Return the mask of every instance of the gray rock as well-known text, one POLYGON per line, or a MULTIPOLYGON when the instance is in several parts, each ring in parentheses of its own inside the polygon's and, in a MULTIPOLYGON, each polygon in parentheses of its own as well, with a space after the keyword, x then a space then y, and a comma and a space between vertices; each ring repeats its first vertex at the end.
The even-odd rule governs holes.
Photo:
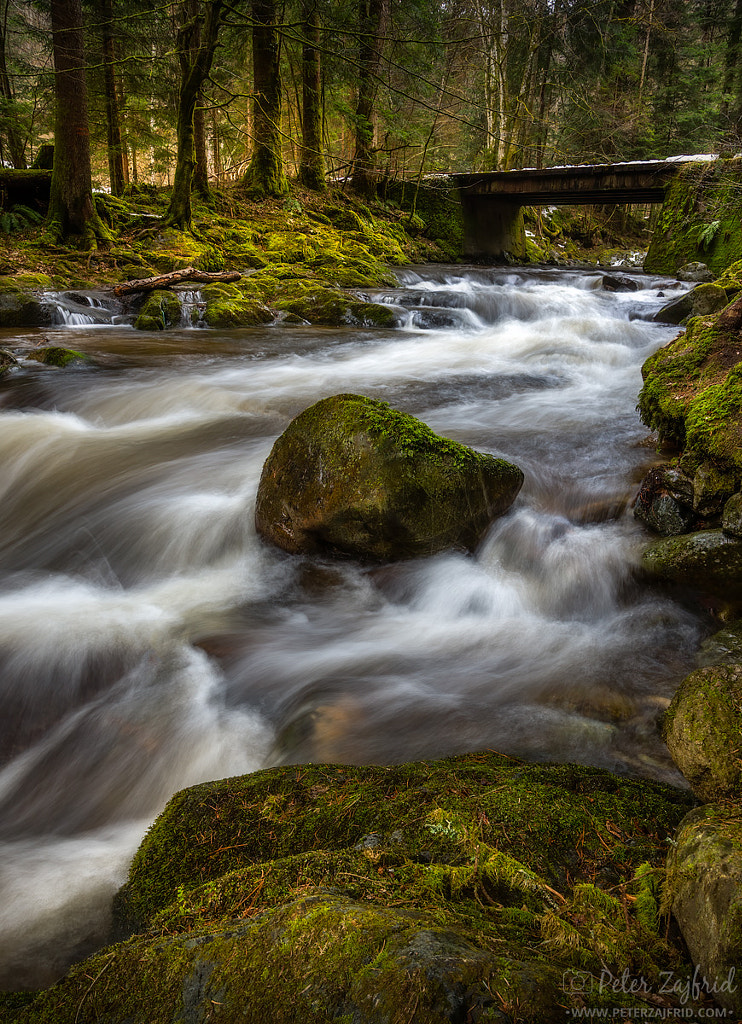
POLYGON ((695 588, 729 601, 742 601, 742 539, 732 538, 719 529, 694 532, 677 537, 671 537, 653 544, 643 554, 642 565, 647 572, 658 579, 695 588))
POLYGON ((705 981, 706 989, 721 1006, 738 1014, 742 1013, 742 836, 739 821, 730 820, 729 808, 708 804, 690 812, 682 822, 667 861, 666 894, 698 971, 696 979, 699 984, 705 981))
POLYGON ((742 664, 742 622, 727 625, 724 629, 718 631, 701 644, 699 651, 696 657, 696 662, 699 667, 727 664, 742 664))
POLYGON ((678 269, 676 276, 678 280, 686 282, 710 282, 715 280, 715 275, 709 269, 707 265, 701 262, 691 262, 678 269))
POLYGON ((639 506, 637 506, 636 518, 642 520, 655 532, 663 536, 673 536, 686 534, 693 519, 692 513, 672 496, 666 495, 652 499, 648 509, 639 511, 639 506))
POLYGON ((730 497, 726 502, 723 509, 722 526, 724 532, 736 537, 742 537, 742 492, 738 492, 730 497))
POLYGON ((687 319, 693 316, 705 316, 718 311, 727 305, 728 299, 726 291, 716 284, 706 283, 698 285, 686 293, 670 301, 657 313, 652 317, 652 321, 675 324, 680 324, 687 319))

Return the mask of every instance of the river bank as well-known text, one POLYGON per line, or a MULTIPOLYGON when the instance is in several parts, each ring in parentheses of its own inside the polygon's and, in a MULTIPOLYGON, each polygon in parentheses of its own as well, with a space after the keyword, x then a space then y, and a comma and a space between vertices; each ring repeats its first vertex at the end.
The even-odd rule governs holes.
MULTIPOLYGON (((404 272, 402 290, 386 268, 364 295, 401 325, 306 330, 300 320, 248 332, 45 327, 21 331, 23 346, 73 339, 90 363, 11 376, 3 397, 6 461, 19 516, 5 503, 4 564, 16 618, 5 616, 13 652, 4 676, 18 711, 4 784, 6 855, 29 858, 32 840, 46 830, 51 864, 100 843, 100 864, 114 860, 104 832, 129 829, 145 803, 155 814, 176 788, 285 761, 388 762, 427 759, 395 769, 279 768, 179 795, 143 845, 117 912, 118 927, 138 934, 83 964, 47 996, 6 998, 11 1021, 120 1020, 139 1014, 164 1022, 182 1001, 184 1019, 200 1020, 220 1003, 228 1021, 252 1005, 253 1019, 294 1019, 293 997, 303 999, 303 1020, 370 1020, 557 1020, 582 1007, 683 1008, 691 995, 694 966, 668 922, 664 864, 678 825, 693 802, 655 735, 660 713, 689 669, 710 621, 665 597, 642 598, 635 576, 641 532, 626 506, 654 456, 633 413, 640 363, 675 331, 649 322, 661 281, 639 281, 641 292, 614 292, 598 271, 573 278, 449 267, 404 272), (314 398, 347 388, 392 400, 454 437, 524 465, 528 482, 517 514, 502 522, 476 559, 442 556, 423 565, 368 572, 349 565, 285 559, 256 546, 248 515, 260 467, 276 433, 314 398), (539 760, 582 759, 615 770, 529 767, 518 754, 539 760), (21 637, 40 616, 49 626, 31 659, 21 637), (434 762, 439 755, 490 746, 507 753, 434 762), (41 725, 27 717, 23 700, 45 706, 41 725), (210 870, 215 852, 237 850, 210 870), (80 789, 82 778, 96 778, 99 790, 80 789), (259 844, 240 858, 245 836, 259 844)), ((286 253, 290 232, 278 232, 277 258, 247 275, 307 281, 269 273, 286 253)), ((707 833, 732 820, 730 804, 707 833)))

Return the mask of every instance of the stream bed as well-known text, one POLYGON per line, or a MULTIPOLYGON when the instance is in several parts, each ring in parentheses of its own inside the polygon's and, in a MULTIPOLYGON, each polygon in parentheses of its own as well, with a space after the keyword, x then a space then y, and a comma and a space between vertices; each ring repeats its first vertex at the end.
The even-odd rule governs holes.
POLYGON ((626 273, 621 291, 599 271, 422 267, 399 271, 400 287, 368 294, 398 311, 396 331, 277 326, 225 332, 186 327, 156 334, 138 333, 99 303, 88 317, 83 297, 55 329, 0 332, 0 345, 21 354, 44 339, 85 352, 92 362, 62 370, 27 361, 0 382, 0 580, 0 685, 2 696, 0 783, 0 983, 5 989, 49 984, 74 960, 106 940, 110 901, 147 826, 176 790, 194 783, 288 762, 391 763, 490 748, 523 759, 576 761, 683 786, 658 733, 658 721, 707 627, 700 616, 638 580, 635 571, 647 535, 629 508, 641 477, 658 458, 635 411, 642 361, 678 331, 649 319, 679 286, 673 281, 626 273), (453 553, 381 567, 286 555, 263 544, 252 525, 255 496, 263 461, 290 418, 320 398, 340 392, 360 392, 418 416, 439 433, 517 463, 526 477, 513 510, 493 524, 475 556, 453 553))

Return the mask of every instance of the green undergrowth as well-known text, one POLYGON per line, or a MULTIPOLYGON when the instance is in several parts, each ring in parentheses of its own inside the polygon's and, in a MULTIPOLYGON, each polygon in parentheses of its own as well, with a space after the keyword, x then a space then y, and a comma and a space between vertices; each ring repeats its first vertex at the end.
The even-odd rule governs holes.
POLYGON ((736 158, 701 164, 691 162, 683 166, 668 187, 644 265, 646 272, 674 274, 682 265, 700 260, 717 273, 722 273, 728 266, 742 257, 742 160, 736 158))
POLYGON ((144 839, 116 905, 116 922, 125 939, 74 967, 66 979, 25 1006, 16 1000, 8 1019, 28 1024, 146 1020, 152 1024, 174 1020, 201 1022, 219 1007, 218 1020, 336 1022, 559 1021, 567 1008, 585 1006, 585 979, 590 979, 590 1006, 642 1006, 631 994, 599 987, 599 979, 628 971, 659 987, 662 971, 687 972, 689 967, 658 916, 657 904, 668 840, 694 801, 685 794, 658 784, 621 778, 600 770, 569 765, 528 765, 491 753, 389 767, 291 766, 195 786, 175 795, 144 839), (565 972, 575 972, 581 986, 564 985, 565 972))

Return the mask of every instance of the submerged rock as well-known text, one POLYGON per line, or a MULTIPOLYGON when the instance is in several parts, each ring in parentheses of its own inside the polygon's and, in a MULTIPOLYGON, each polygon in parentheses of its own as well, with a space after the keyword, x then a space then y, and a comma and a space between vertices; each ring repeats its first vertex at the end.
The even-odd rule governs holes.
POLYGON ((87 355, 79 351, 57 346, 46 346, 26 353, 25 358, 48 365, 59 367, 65 367, 73 363, 81 363, 90 361, 87 355))
POLYGON ((673 759, 690 783, 695 793, 703 800, 715 800, 731 796, 742 796, 742 685, 742 665, 712 665, 698 670, 684 679, 673 698, 665 715, 663 726, 664 737, 673 759))
POLYGON ((364 396, 345 394, 321 400, 295 418, 277 440, 263 468, 257 496, 255 519, 258 532, 284 550, 295 553, 328 552, 381 561, 428 555, 447 548, 474 549, 491 521, 509 508, 521 488, 524 474, 514 465, 439 436, 420 420, 364 396))
POLYGON ((701 644, 696 660, 699 667, 726 664, 742 664, 742 621, 728 625, 714 634, 701 644))
POLYGON ((716 1001, 724 1008, 742 1015, 742 817, 738 806, 708 804, 690 812, 682 822, 667 861, 666 898, 679 925, 699 974, 699 985, 704 982, 716 1001))

